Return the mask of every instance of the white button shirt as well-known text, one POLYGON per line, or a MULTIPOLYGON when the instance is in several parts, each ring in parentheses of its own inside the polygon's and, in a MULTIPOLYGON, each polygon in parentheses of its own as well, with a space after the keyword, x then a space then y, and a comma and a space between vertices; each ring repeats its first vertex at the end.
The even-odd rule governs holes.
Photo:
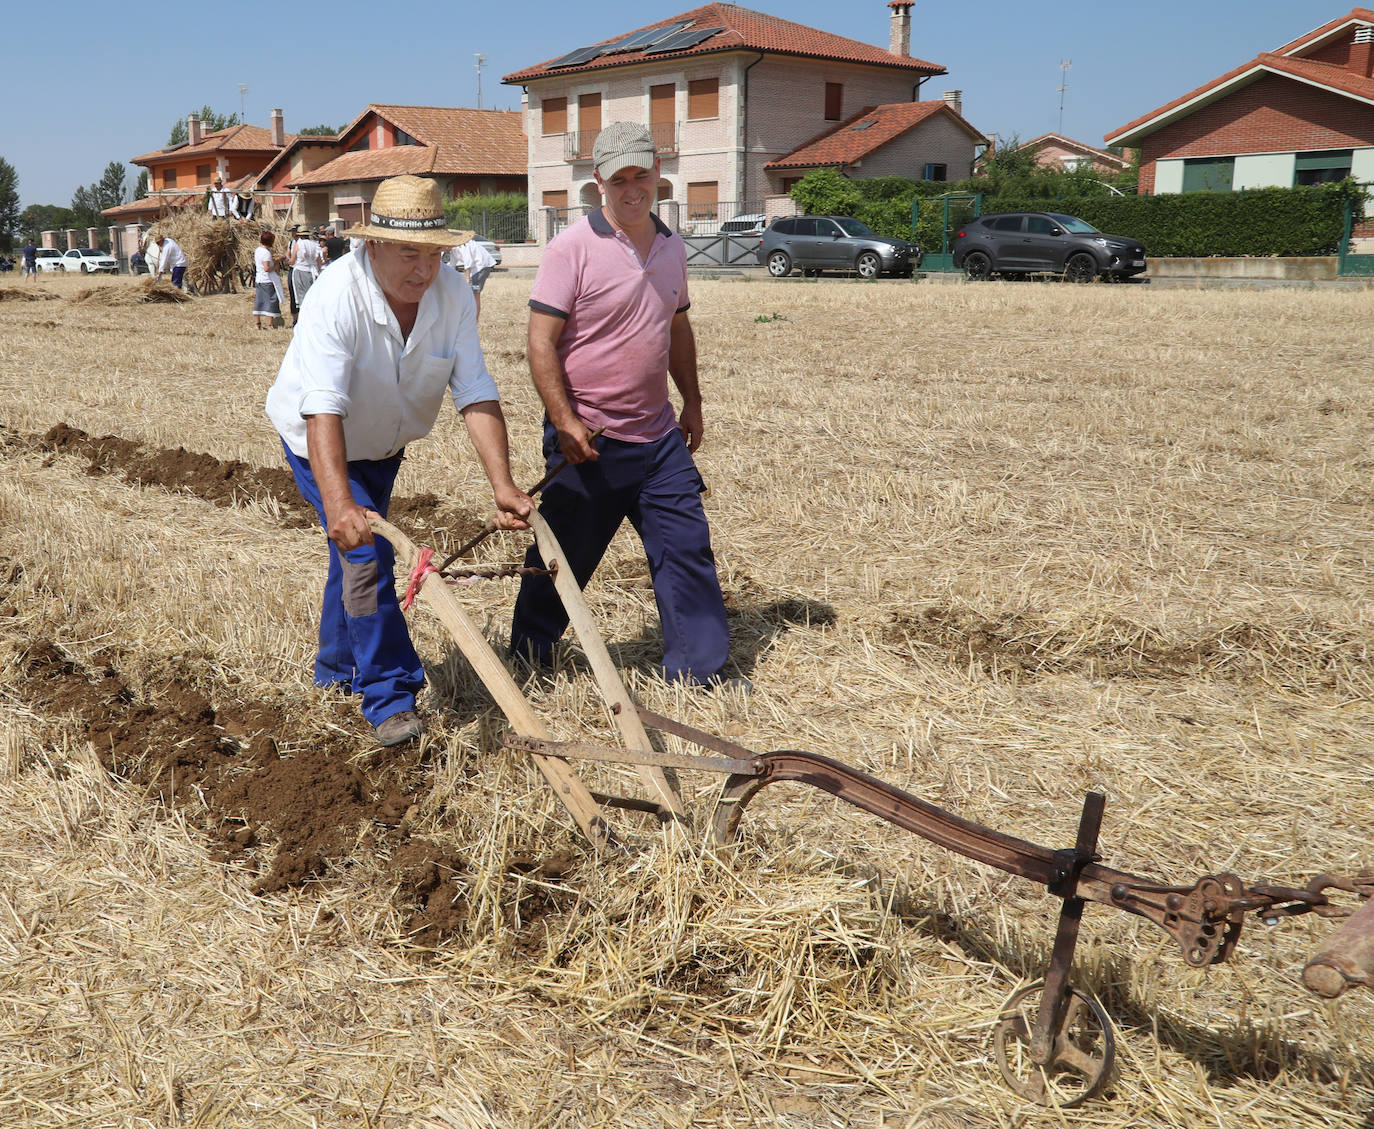
POLYGON ((175 268, 187 266, 188 260, 180 246, 173 239, 164 236, 161 245, 161 251, 158 263, 158 273, 163 273, 175 268))
POLYGON ((453 271, 440 270, 420 302, 414 326, 407 340, 374 275, 365 247, 345 257, 319 276, 301 310, 292 340, 266 402, 266 413, 293 454, 307 459, 306 416, 320 413, 342 416, 347 460, 377 460, 393 456, 405 445, 430 433, 447 390, 459 411, 474 403, 500 400, 496 385, 486 368, 478 338, 475 304, 470 287, 453 271))

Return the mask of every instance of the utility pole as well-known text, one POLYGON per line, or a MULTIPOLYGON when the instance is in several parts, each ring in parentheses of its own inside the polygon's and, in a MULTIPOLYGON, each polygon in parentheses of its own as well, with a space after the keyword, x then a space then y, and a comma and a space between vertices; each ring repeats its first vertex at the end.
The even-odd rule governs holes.
POLYGON ((240 124, 246 124, 246 95, 248 88, 247 83, 239 83, 238 85, 240 96, 241 107, 240 118, 240 124))
POLYGON ((478 52, 474 52, 476 62, 475 67, 477 75, 477 94, 476 109, 482 109, 482 94, 481 81, 482 69, 486 62, 486 56, 482 53, 478 52))
POLYGON ((1058 131, 1062 136, 1065 94, 1068 87, 1068 74, 1072 66, 1071 60, 1063 59, 1060 64, 1061 74, 1061 82, 1058 87, 1059 101, 1058 131))

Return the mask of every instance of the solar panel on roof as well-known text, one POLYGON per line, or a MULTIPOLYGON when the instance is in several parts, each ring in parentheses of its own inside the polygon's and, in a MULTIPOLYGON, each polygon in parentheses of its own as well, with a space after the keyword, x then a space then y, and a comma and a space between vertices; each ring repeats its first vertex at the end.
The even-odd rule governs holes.
POLYGON ((606 54, 619 53, 646 48, 673 34, 691 26, 689 21, 682 21, 638 32, 624 38, 604 48, 606 54))
POLYGON ((547 68, 561 67, 577 65, 591 61, 603 53, 603 48, 598 46, 583 47, 569 53, 547 64, 547 68))
POLYGON ((726 29, 722 26, 707 28, 697 28, 681 31, 655 43, 645 50, 645 54, 661 53, 688 49, 726 29))

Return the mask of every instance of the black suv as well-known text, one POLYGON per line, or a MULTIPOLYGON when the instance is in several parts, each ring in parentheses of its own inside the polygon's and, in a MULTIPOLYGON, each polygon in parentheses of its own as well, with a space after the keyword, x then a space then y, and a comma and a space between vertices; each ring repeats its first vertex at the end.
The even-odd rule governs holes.
POLYGON ((1085 221, 1065 214, 1044 212, 992 213, 970 221, 957 235, 952 248, 954 268, 962 268, 969 280, 982 281, 997 275, 1016 276, 1038 273, 1062 273, 1067 282, 1089 282, 1100 276, 1109 280, 1124 280, 1147 270, 1145 250, 1139 242, 1120 236, 1104 234, 1085 221))
POLYGON ((766 266, 773 277, 787 277, 797 267, 807 275, 818 275, 824 270, 855 272, 862 279, 873 279, 883 273, 910 278, 921 263, 922 252, 915 243, 877 235, 862 222, 848 216, 807 216, 780 217, 765 231, 756 252, 758 262, 766 266))

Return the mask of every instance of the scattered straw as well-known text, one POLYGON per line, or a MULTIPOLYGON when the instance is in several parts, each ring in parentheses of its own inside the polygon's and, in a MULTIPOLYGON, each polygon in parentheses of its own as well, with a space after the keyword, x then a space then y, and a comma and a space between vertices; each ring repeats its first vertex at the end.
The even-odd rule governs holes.
POLYGON ((129 283, 113 283, 85 288, 70 295, 68 301, 72 303, 105 306, 134 306, 152 303, 184 303, 191 300, 190 295, 169 283, 147 278, 129 283))

